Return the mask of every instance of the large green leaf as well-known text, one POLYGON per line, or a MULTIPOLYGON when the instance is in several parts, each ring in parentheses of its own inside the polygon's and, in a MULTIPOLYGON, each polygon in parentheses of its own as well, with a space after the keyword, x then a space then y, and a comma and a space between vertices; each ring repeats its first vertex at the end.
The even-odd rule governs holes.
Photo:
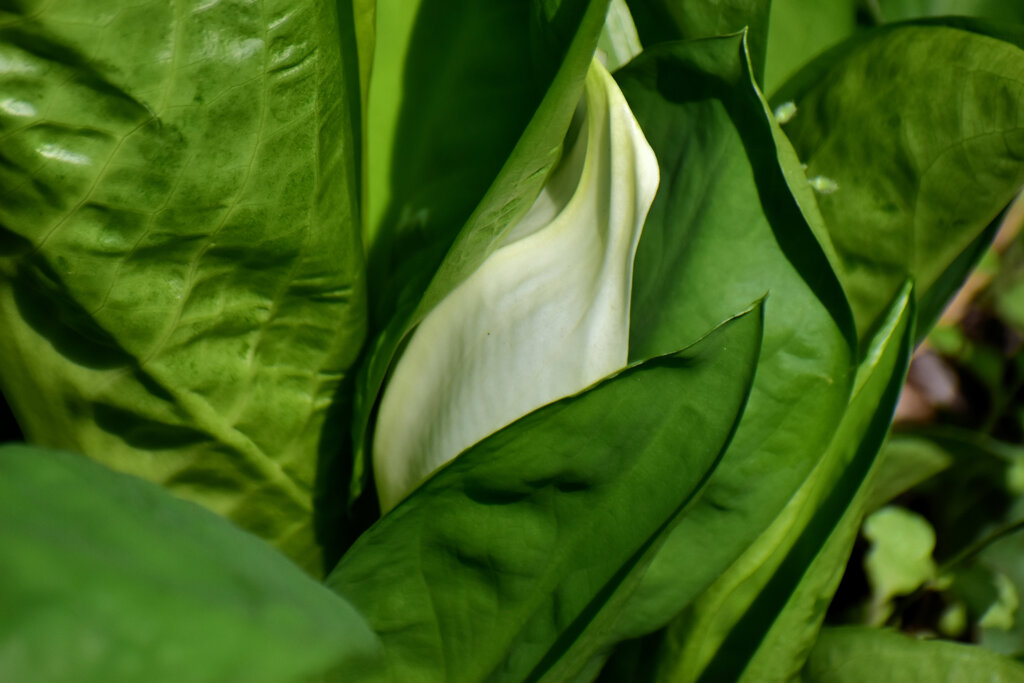
POLYGON ((359 670, 365 657, 374 655, 380 642, 352 606, 325 588, 265 543, 202 508, 177 499, 152 484, 110 470, 79 455, 18 445, 0 447, 0 654, 0 680, 24 683, 248 682, 279 683, 310 680, 313 675, 359 670))
POLYGON ((385 643, 380 678, 393 681, 565 681, 585 666, 602 642, 602 632, 667 530, 688 505, 719 459, 746 401, 760 345, 762 322, 760 307, 724 325, 693 347, 633 367, 579 395, 543 407, 465 451, 370 528, 345 555, 327 582, 365 613, 385 643))
POLYGON ((375 337, 361 368, 356 394, 355 440, 356 456, 351 492, 353 499, 362 492, 367 474, 369 425, 384 379, 403 340, 424 316, 498 248, 505 233, 526 214, 561 155, 562 144, 583 91, 583 85, 605 17, 609 0, 464 2, 457 13, 449 1, 423 0, 415 21, 410 20, 408 3, 383 2, 378 5, 377 58, 370 95, 370 119, 375 122, 369 142, 371 273, 375 337), (389 188, 387 199, 374 199, 382 182, 389 188), (470 46, 479 53, 465 57, 470 46))
POLYGON ((60 2, 4 2, 0 14, 0 314, 0 383, 30 441, 85 453, 113 467, 157 482, 232 519, 278 545, 306 566, 318 568, 311 499, 319 450, 336 450, 342 436, 337 416, 323 429, 340 381, 354 361, 365 334, 365 299, 356 187, 358 72, 350 35, 351 7, 339 20, 337 3, 326 0, 243 2, 60 2))
POLYGON ((772 521, 826 449, 849 397, 852 326, 848 308, 823 250, 793 197, 778 158, 785 155, 785 138, 773 136, 772 120, 752 81, 740 35, 655 47, 616 74, 620 84, 659 160, 663 179, 642 234, 634 274, 630 355, 639 360, 685 344, 741 303, 768 291, 764 342, 750 402, 733 442, 704 493, 673 532, 645 576, 616 632, 620 637, 641 635, 666 623, 729 566, 772 521))
POLYGON ((790 76, 815 56, 853 34, 856 28, 857 0, 772 0, 771 5, 766 53, 765 90, 770 95, 790 76))
POLYGON ((717 0, 713 2, 694 2, 687 0, 627 0, 643 45, 650 47, 658 43, 679 40, 689 40, 733 34, 747 29, 750 57, 756 79, 760 82, 764 74, 765 57, 768 41, 769 16, 771 0, 717 0))
POLYGON ((887 430, 902 385, 910 353, 910 336, 913 329, 909 286, 894 304, 881 331, 858 370, 852 399, 826 453, 766 532, 670 626, 659 656, 657 680, 678 682, 735 680, 762 681, 789 680, 801 667, 824 616, 824 610, 836 588, 863 517, 863 501, 867 498, 865 483, 887 430))
MULTIPOLYGON (((1019 190, 1024 178, 1024 53, 1014 44, 962 29, 990 30, 979 24, 959 23, 960 28, 933 23, 879 28, 852 39, 813 62, 778 93, 775 102, 794 101, 797 113, 785 127, 815 184, 832 192, 819 194, 819 204, 843 263, 843 282, 852 305, 861 339, 869 337, 888 303, 908 275, 915 280, 920 309, 927 317, 918 328, 919 338, 960 282, 944 276, 951 267, 966 274, 966 266, 957 259, 969 246, 978 257, 977 238, 1019 190)), ((999 35, 1020 42, 1020 32, 1002 28, 999 35)))
POLYGON ((813 649, 801 679, 806 683, 861 683, 868 680, 879 683, 958 683, 962 681, 985 681, 989 683, 1016 683, 1024 679, 1024 665, 980 647, 945 641, 919 640, 894 631, 859 627, 824 628, 813 649))

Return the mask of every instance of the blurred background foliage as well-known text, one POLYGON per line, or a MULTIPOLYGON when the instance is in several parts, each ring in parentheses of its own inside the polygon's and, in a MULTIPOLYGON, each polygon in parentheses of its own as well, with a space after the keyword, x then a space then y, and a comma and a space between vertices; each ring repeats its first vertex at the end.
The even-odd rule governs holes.
POLYGON ((918 636, 939 636, 978 644, 1024 661, 1024 616, 1019 605, 1024 592, 1024 505, 1024 235, 1024 199, 1019 198, 1001 215, 998 235, 978 267, 915 354, 883 458, 872 508, 829 614, 829 622, 895 626, 918 636))

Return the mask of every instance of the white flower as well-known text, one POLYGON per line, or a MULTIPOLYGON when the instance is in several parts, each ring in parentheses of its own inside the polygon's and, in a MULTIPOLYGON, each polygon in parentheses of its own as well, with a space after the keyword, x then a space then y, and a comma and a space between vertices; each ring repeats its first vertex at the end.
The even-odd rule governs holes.
POLYGON ((595 59, 587 75, 584 94, 566 141, 566 153, 532 207, 481 266, 435 307, 417 327, 397 363, 382 398, 373 441, 374 472, 382 511, 390 510, 437 469, 480 440, 539 407, 574 393, 623 368, 627 362, 632 268, 639 237, 659 182, 658 163, 617 85, 605 68, 595 59))

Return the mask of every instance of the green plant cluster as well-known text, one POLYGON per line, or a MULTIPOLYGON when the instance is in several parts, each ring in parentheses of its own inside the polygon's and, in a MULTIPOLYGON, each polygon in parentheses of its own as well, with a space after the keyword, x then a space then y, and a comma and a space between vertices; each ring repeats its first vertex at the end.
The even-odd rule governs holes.
MULTIPOLYGON (((1022 553, 994 541, 1011 537, 1024 479, 1006 422, 1020 419, 1017 383, 1000 392, 979 426, 938 424, 886 438, 913 352, 985 252, 1024 181, 1024 8, 1010 0, 205 0, 0 0, 0 390, 25 440, 0 446, 0 679, 26 683, 151 681, 612 682, 1024 680, 1016 596, 1022 553), (954 502, 992 486, 1007 502, 974 526, 929 510, 956 489, 956 438, 1000 454, 954 502), (862 570, 868 589, 828 611, 838 589, 862 570), (910 637, 930 601, 942 608, 910 637)), ((1017 282, 1010 267, 992 291, 1012 326, 1017 282)))

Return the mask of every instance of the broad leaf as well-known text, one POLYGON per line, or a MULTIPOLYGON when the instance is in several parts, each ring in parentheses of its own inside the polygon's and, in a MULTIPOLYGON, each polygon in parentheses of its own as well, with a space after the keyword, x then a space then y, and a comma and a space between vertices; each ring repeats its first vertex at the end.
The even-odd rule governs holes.
POLYGON ((846 303, 826 257, 792 195, 780 163, 771 118, 752 81, 740 35, 653 48, 616 74, 623 90, 659 160, 663 179, 642 234, 635 268, 630 347, 631 358, 642 359, 687 343, 745 301, 767 291, 765 336, 752 395, 737 434, 705 492, 669 537, 634 597, 615 635, 631 638, 664 625, 726 569, 770 523, 826 449, 848 399, 852 331, 846 303))
POLYGON ((0 384, 30 441, 86 453, 116 469, 143 476, 229 517, 271 541, 308 567, 319 571, 311 498, 319 452, 339 448, 342 422, 336 415, 323 429, 338 386, 354 361, 365 334, 365 301, 356 186, 358 76, 353 45, 338 34, 343 25, 351 32, 351 8, 339 19, 335 3, 322 0, 245 3, 100 1, 53 3, 32 1, 6 4, 0 16, 0 160, 0 384))
POLYGON ((879 683, 925 683, 971 681, 985 681, 989 683, 1015 683, 1024 679, 1024 665, 980 647, 945 641, 919 640, 894 631, 859 627, 825 628, 812 651, 801 679, 806 683, 861 683, 867 680, 879 683))
POLYGON ((760 82, 764 74, 765 54, 768 41, 769 15, 771 0, 717 0, 713 2, 694 2, 687 0, 627 0, 636 23, 640 38, 644 45, 651 47, 658 43, 720 36, 737 33, 747 29, 750 57, 756 79, 760 82))
POLYGON ((111 471, 79 455, 10 444, 0 448, 0 654, 0 679, 25 683, 247 682, 278 683, 309 680, 315 675, 358 671, 380 644, 356 611, 265 543, 202 508, 177 499, 145 481, 111 471))
POLYGON ((436 469, 476 442, 542 405, 574 393, 627 366, 632 268, 640 232, 658 184, 658 164, 614 80, 597 59, 592 64, 564 157, 528 213, 503 238, 498 249, 429 313, 412 334, 390 376, 379 409, 373 445, 374 475, 381 507, 386 512, 436 469))
POLYGON ((606 14, 608 0, 581 0, 483 3, 467 2, 459 22, 451 22, 452 3, 424 0, 414 23, 409 24, 407 3, 380 3, 374 81, 386 95, 379 102, 370 88, 370 117, 381 136, 369 138, 369 187, 387 183, 391 193, 386 201, 370 199, 370 227, 380 214, 383 233, 371 232, 371 289, 375 290, 374 330, 379 330, 361 367, 356 393, 354 435, 356 455, 350 498, 360 496, 368 474, 368 430, 381 387, 400 344, 429 311, 469 275, 498 247, 503 235, 528 211, 558 160, 606 14), (470 59, 459 57, 470 44, 484 51, 470 59), (402 195, 396 173, 408 181, 410 197, 402 195), (458 68, 448 69, 448 60, 456 60, 458 68), (378 165, 392 157, 390 167, 378 165))
POLYGON ((865 360, 859 368, 851 401, 826 453, 770 527, 698 600, 671 624, 659 655, 657 679, 672 682, 741 680, 750 681, 789 680, 801 667, 841 575, 863 517, 868 478, 889 425, 909 361, 912 320, 909 287, 891 308, 885 325, 873 343, 865 360))
POLYGON ((667 530, 685 509, 716 464, 734 428, 749 391, 761 337, 761 307, 722 326, 690 349, 654 359, 629 369, 582 394, 546 406, 480 442, 447 465, 365 533, 346 554, 327 582, 365 614, 384 641, 385 653, 377 680, 408 681, 484 680, 499 681, 565 681, 585 666, 603 641, 601 635, 667 530))
POLYGON ((812 179, 829 191, 817 200, 843 262, 843 282, 854 311, 860 338, 868 338, 888 303, 908 275, 914 278, 923 318, 917 332, 920 339, 960 282, 943 276, 952 265, 967 273, 958 260, 1019 190, 1024 179, 1024 52, 1013 43, 935 23, 881 28, 854 38, 820 58, 797 76, 776 96, 775 103, 794 102, 797 112, 785 127, 812 179))

